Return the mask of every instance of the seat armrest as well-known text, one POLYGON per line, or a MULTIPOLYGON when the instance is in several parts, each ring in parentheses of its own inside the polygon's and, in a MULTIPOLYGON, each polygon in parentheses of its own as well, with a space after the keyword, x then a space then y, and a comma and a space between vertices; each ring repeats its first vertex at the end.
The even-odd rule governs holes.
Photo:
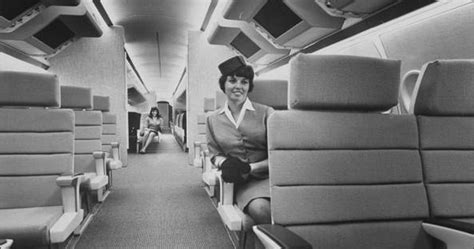
POLYGON ((76 175, 74 176, 59 176, 56 180, 57 185, 61 187, 61 191, 62 201, 64 208, 64 212, 79 212, 81 204, 80 203, 79 186, 84 177, 83 175, 76 175))
POLYGON ((201 143, 203 143, 199 141, 195 141, 194 144, 194 148, 193 153, 194 151, 194 156, 193 165, 196 167, 202 167, 201 154, 201 143))
POLYGON ((111 142, 112 152, 112 158, 115 160, 120 160, 119 151, 119 143, 117 142, 111 142))
POLYGON ((234 201, 234 184, 225 182, 222 178, 221 171, 217 171, 216 175, 220 188, 220 193, 219 204, 222 205, 233 205, 234 201))
POLYGON ((311 249, 312 245, 302 238, 296 234, 291 231, 280 225, 272 224, 261 225, 253 226, 253 230, 266 249, 270 248, 301 249, 311 249))
POLYGON ((105 152, 99 151, 95 151, 97 152, 93 152, 93 157, 95 158, 96 166, 96 172, 98 176, 102 176, 106 174, 106 169, 105 152))
POLYGON ((458 221, 447 219, 428 219, 430 220, 425 220, 422 224, 424 230, 433 237, 438 239, 446 243, 448 249, 454 248, 459 249, 463 248, 470 249, 474 248, 474 224, 458 221))

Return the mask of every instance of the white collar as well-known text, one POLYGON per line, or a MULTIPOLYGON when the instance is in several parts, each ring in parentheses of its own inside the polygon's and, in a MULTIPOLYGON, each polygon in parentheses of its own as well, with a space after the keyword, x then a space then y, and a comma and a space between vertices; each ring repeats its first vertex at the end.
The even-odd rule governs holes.
POLYGON ((224 106, 219 112, 219 114, 224 113, 225 113, 228 119, 234 124, 236 128, 238 128, 243 120, 246 110, 253 111, 255 111, 255 107, 254 109, 252 102, 248 99, 247 97, 242 107, 242 109, 237 120, 238 121, 235 121, 230 110, 228 105, 228 101, 225 102, 224 106))

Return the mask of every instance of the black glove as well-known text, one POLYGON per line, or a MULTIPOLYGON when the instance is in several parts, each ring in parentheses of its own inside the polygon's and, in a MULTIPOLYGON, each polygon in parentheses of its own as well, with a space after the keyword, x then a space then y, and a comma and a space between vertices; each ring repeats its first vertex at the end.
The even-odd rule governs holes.
POLYGON ((249 164, 241 161, 238 159, 233 157, 229 157, 222 163, 221 167, 222 177, 225 182, 235 183, 237 184, 245 182, 245 177, 244 179, 243 174, 245 174, 249 173, 251 169, 249 164))

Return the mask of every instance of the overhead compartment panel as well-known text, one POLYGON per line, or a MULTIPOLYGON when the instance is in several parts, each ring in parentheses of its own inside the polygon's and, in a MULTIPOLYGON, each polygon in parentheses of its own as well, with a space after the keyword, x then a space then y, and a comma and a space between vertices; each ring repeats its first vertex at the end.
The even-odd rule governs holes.
POLYGON ((80 0, 2 0, 0 3, 0 30, 4 29, 8 29, 9 32, 17 28, 40 13, 42 11, 46 9, 51 6, 76 6, 80 4, 80 0))
POLYGON ((220 21, 215 23, 210 29, 208 40, 210 44, 221 45, 227 46, 244 56, 248 61, 257 65, 266 65, 289 54, 290 50, 288 49, 277 48, 256 31, 252 26, 245 22, 239 21, 221 19, 220 21))
POLYGON ((45 9, 22 25, 14 30, 6 32, 4 30, 0 31, 0 42, 1 42, 28 55, 35 56, 50 56, 56 54, 74 41, 82 37, 101 37, 102 31, 94 19, 82 3, 77 6, 51 6, 45 9))
POLYGON ((228 19, 245 21, 251 23, 268 36, 274 43, 284 47, 293 48, 302 48, 323 37, 340 29, 344 22, 345 18, 335 17, 330 15, 325 11, 313 0, 230 0, 224 9, 224 18, 228 19))
POLYGON ((127 88, 128 102, 132 106, 140 104, 146 101, 146 99, 135 86, 134 86, 127 88))

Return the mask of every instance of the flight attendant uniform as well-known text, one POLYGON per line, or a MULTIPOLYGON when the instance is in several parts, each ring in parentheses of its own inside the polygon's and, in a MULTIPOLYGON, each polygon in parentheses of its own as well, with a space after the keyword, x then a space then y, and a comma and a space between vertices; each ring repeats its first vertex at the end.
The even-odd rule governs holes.
MULTIPOLYGON (((226 102, 223 108, 216 111, 207 118, 207 135, 208 145, 211 155, 211 160, 215 163, 218 158, 229 156, 237 158, 244 162, 251 163, 262 161, 268 158, 267 149, 267 134, 266 125, 268 117, 274 110, 270 107, 256 103, 253 103, 247 98, 244 104, 239 117, 237 121, 234 120, 226 102)), ((239 208, 244 209, 250 201, 256 198, 266 197, 270 198, 270 192, 268 176, 268 172, 250 175, 246 183, 236 186, 235 195, 236 202, 239 208)))

